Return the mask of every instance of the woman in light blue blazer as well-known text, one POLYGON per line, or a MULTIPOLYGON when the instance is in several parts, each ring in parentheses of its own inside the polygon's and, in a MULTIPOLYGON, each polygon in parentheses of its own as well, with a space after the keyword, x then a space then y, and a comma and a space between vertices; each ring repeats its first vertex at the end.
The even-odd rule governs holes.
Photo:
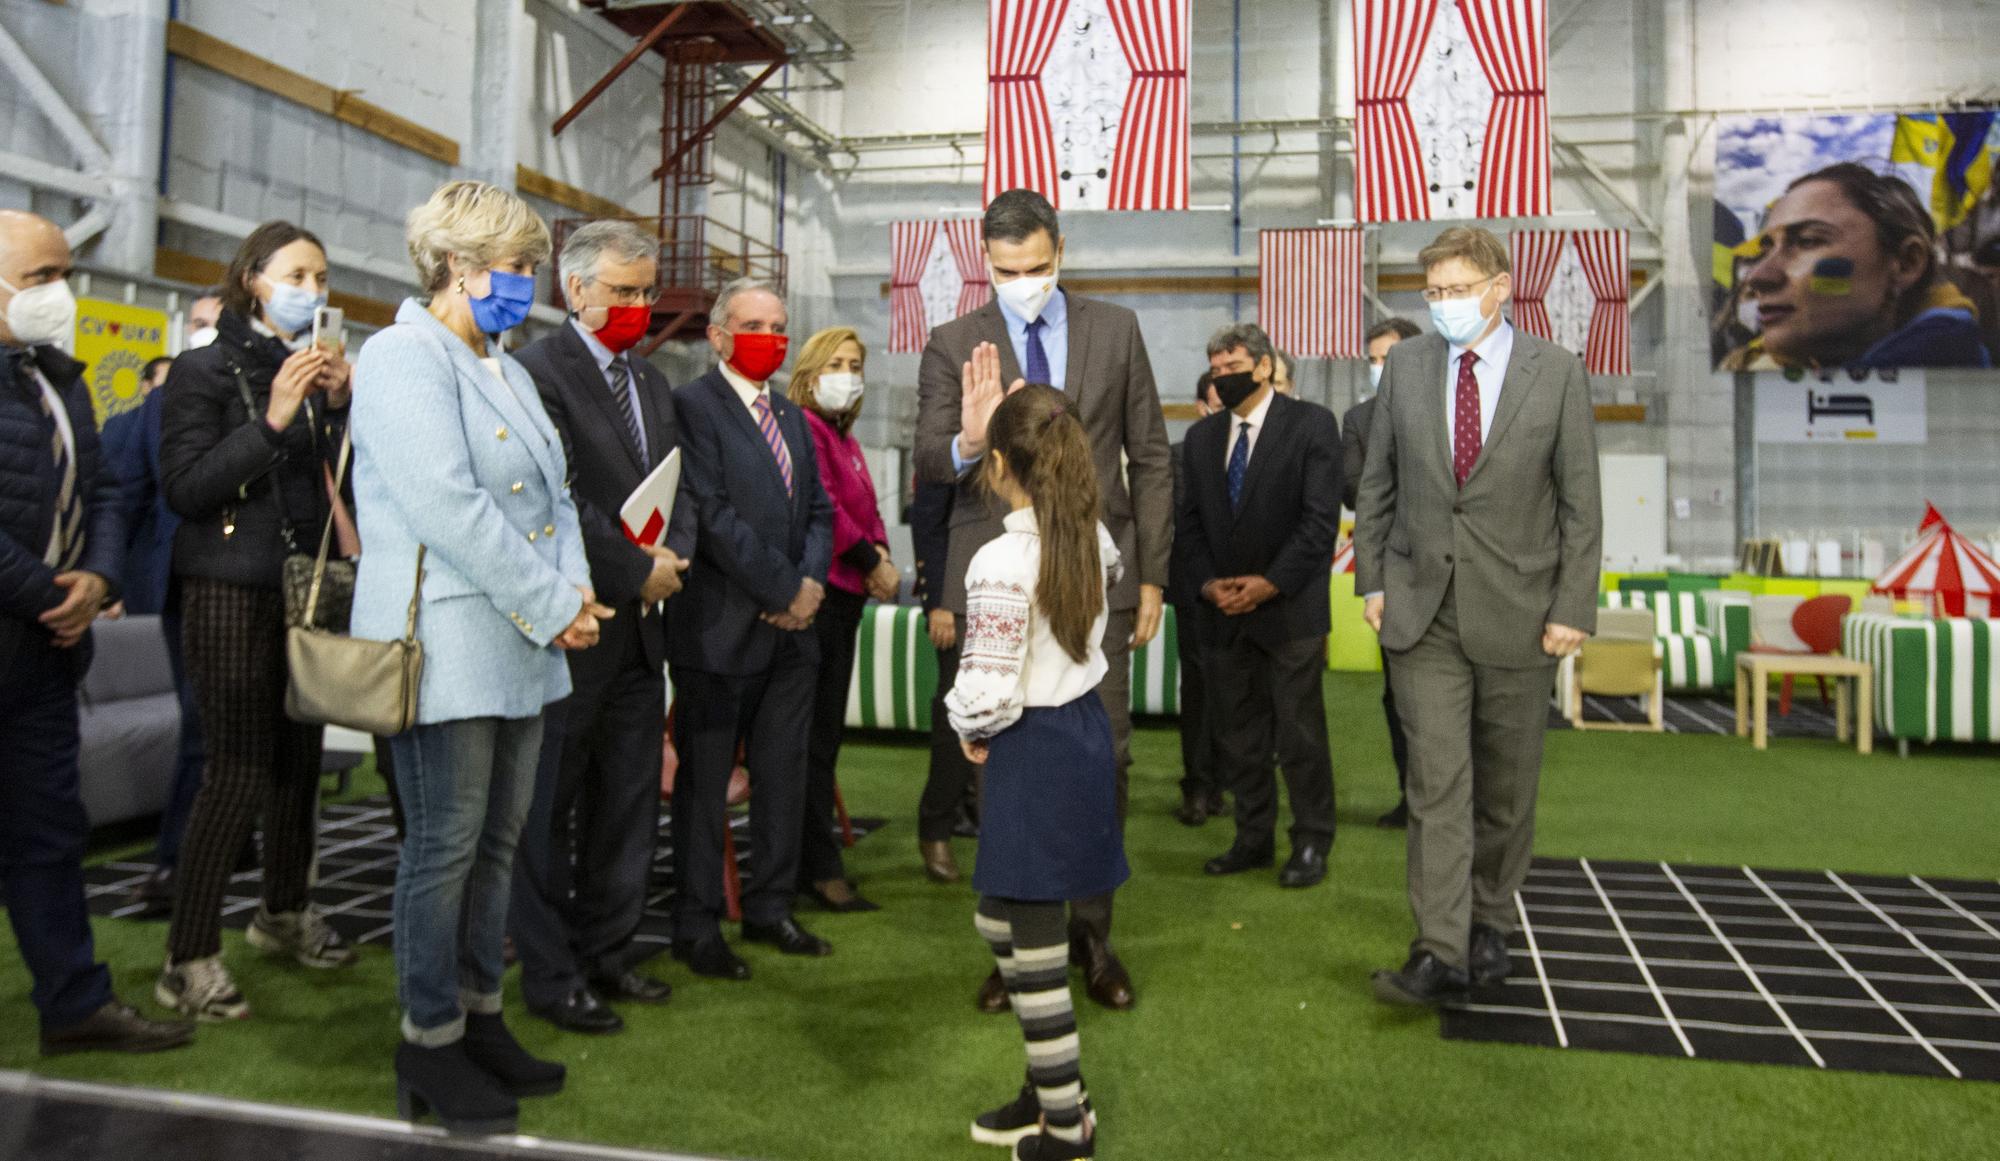
POLYGON ((522 322, 533 300, 533 269, 551 254, 550 234, 534 211, 512 194, 482 182, 449 182, 409 215, 406 238, 428 301, 410 299, 360 353, 351 418, 357 515, 363 546, 351 626, 356 637, 386 640, 402 636, 413 585, 421 585, 416 632, 425 653, 414 728, 388 741, 407 825, 394 896, 394 943, 404 1032, 395 1060, 400 1111, 412 1120, 430 1111, 452 1132, 513 1132, 519 1096, 552 1093, 563 1087, 564 1068, 527 1055, 501 1019, 502 948, 514 851, 531 802, 545 705, 569 694, 568 668, 559 651, 594 644, 598 618, 611 613, 594 602, 561 442, 525 369, 499 349, 496 335, 522 322))

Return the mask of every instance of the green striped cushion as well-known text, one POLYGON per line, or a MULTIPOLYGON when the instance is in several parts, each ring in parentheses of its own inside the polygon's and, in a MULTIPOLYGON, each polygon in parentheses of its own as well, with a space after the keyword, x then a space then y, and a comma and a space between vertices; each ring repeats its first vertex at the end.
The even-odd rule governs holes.
POLYGON ((1177 641, 1178 628, 1174 609, 1169 605, 1164 611, 1161 629, 1147 646, 1131 655, 1131 712, 1136 715, 1179 715, 1179 669, 1177 641))
POLYGON ((1870 664, 1874 672, 1878 728, 1893 738, 1931 741, 1941 739, 1982 742, 2000 741, 2000 627, 2000 621, 1963 618, 1916 620, 1880 614, 1855 614, 1843 620, 1843 652, 1870 664))
POLYGON ((851 727, 928 732, 931 724, 931 703, 938 681, 936 654, 926 632, 924 610, 911 606, 870 604, 864 611, 858 635, 853 676, 849 690, 846 723, 851 727))
POLYGON ((1661 656, 1666 688, 1671 691, 1710 689, 1733 685, 1733 658, 1725 656, 1718 639, 1704 634, 1683 634, 1673 633, 1655 637, 1656 655, 1661 656))

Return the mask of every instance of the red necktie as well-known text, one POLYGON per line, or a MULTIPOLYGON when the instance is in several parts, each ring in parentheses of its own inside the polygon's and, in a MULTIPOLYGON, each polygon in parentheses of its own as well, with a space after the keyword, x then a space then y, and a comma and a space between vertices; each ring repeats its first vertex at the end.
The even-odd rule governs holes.
POLYGON ((1458 486, 1463 487, 1481 451, 1481 406, 1474 366, 1478 356, 1468 350, 1461 358, 1456 383, 1454 418, 1454 471, 1458 486))

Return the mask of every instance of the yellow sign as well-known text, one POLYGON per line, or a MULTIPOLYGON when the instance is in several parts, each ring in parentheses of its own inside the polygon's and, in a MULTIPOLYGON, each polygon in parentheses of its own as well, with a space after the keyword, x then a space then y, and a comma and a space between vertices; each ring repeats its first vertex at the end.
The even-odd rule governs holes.
POLYGON ((150 359, 166 354, 165 337, 170 318, 162 311, 101 300, 80 299, 76 333, 75 357, 87 365, 85 373, 99 426, 113 416, 137 406, 142 398, 140 383, 142 369, 150 359))

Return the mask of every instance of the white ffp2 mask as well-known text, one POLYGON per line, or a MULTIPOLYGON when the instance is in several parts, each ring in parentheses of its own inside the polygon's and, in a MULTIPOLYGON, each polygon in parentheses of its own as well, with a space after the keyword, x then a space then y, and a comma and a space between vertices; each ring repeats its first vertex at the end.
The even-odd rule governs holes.
POLYGON ((830 413, 839 413, 848 410, 861 396, 864 390, 862 376, 849 372, 821 374, 814 385, 814 396, 821 409, 830 413))
POLYGON ((15 292, 6 309, 6 321, 16 341, 23 346, 53 344, 66 351, 72 348, 78 310, 77 303, 66 281, 59 279, 22 290, 0 277, 0 287, 15 292))

